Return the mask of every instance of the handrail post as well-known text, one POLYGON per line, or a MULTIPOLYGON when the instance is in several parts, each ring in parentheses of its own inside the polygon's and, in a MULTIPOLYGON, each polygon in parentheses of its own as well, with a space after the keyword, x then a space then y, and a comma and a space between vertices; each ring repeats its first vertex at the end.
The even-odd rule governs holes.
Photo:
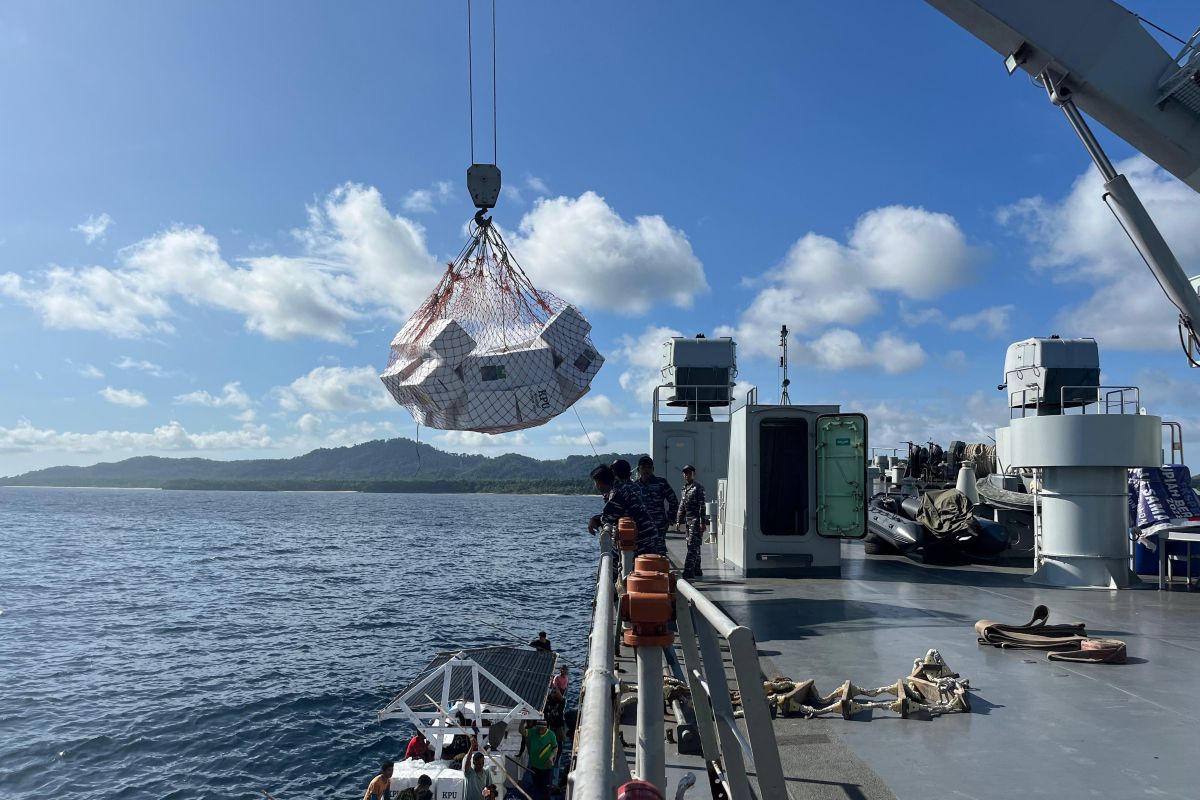
POLYGON ((760 797, 787 797, 786 783, 774 734, 770 712, 762 686, 761 672, 757 657, 757 648, 750 628, 739 626, 729 636, 729 650, 741 696, 743 712, 754 758, 760 797))
MULTIPOLYGON (((676 604, 676 621, 679 641, 683 655, 685 675, 689 687, 693 686, 702 675, 702 668, 695 630, 692 607, 685 596, 677 587, 676 604)), ((696 723, 701 743, 701 750, 706 763, 719 761, 720 753, 714 726, 714 718, 707 694, 703 691, 691 691, 691 698, 696 718, 696 723)))
POLYGON ((665 557, 657 555, 644 555, 637 558, 634 569, 626 579, 626 592, 620 599, 620 618, 628 624, 623 636, 624 643, 635 650, 637 673, 637 709, 636 774, 638 779, 648 782, 665 793, 666 785, 664 701, 662 658, 663 648, 673 644, 675 638, 669 626, 674 613, 671 596, 669 563, 665 557))
POLYGON ((723 762, 732 800, 749 800, 750 795, 744 756, 733 726, 733 709, 720 648, 710 625, 701 624, 697 632, 704 664, 703 675, 716 723, 717 733, 720 744, 723 762))

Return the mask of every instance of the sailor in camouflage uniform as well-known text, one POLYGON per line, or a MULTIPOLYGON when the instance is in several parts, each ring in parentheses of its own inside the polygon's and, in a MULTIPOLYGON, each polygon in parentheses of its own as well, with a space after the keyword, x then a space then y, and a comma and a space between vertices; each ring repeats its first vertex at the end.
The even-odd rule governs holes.
MULTIPOLYGON (((612 468, 601 464, 590 473, 597 490, 605 497, 606 502, 600 514, 593 516, 589 522, 589 532, 593 534, 602 526, 608 524, 615 526, 621 517, 629 516, 637 526, 636 554, 665 554, 665 549, 656 527, 642 500, 641 492, 630 481, 619 481, 612 468)), ((614 565, 620 561, 619 544, 614 534, 613 545, 614 565)))
POLYGON ((642 490, 644 502, 658 529, 664 552, 665 552, 666 531, 676 518, 678 511, 678 499, 671 485, 664 477, 654 475, 654 460, 648 455, 644 455, 638 461, 639 479, 635 482, 642 490))
POLYGON ((708 523, 706 512, 706 501, 704 487, 695 480, 695 467, 687 464, 682 470, 685 484, 680 501, 676 521, 686 526, 687 555, 685 561, 683 576, 686 580, 702 576, 700 548, 708 523))
POLYGON ((626 459, 616 459, 610 464, 615 476, 615 484, 620 485, 624 484, 632 487, 637 493, 655 525, 658 535, 658 540, 655 544, 654 552, 666 553, 665 523, 659 520, 654 508, 654 493, 647 488, 642 482, 633 478, 632 467, 626 459))

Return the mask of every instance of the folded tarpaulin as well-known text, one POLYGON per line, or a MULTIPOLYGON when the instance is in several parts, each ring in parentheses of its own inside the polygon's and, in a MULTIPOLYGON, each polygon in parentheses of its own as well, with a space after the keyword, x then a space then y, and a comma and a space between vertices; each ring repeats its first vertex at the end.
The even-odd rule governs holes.
POLYGON ((1157 534, 1165 529, 1188 528, 1200 528, 1200 500, 1192 487, 1190 471, 1186 465, 1177 464, 1154 468, 1140 468, 1130 469, 1128 474, 1130 526, 1135 529, 1139 541, 1151 550, 1155 549, 1157 534))
POLYGON ((953 489, 941 492, 927 492, 922 496, 920 509, 916 520, 934 535, 940 538, 974 531, 974 521, 971 502, 962 492, 953 489))

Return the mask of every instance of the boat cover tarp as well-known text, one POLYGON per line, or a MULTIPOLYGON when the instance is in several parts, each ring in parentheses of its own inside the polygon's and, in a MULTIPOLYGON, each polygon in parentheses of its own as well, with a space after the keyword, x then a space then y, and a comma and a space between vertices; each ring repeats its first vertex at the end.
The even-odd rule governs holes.
POLYGON ((942 492, 927 492, 922 496, 920 509, 916 520, 934 535, 940 538, 973 531, 972 503, 962 492, 952 489, 942 492))
POLYGON ((1157 534, 1165 529, 1188 528, 1200 528, 1200 500, 1192 486, 1190 471, 1186 465, 1177 464, 1154 468, 1135 468, 1128 471, 1130 525, 1138 530, 1139 540, 1151 550, 1155 549, 1157 534))
MULTIPOLYGON (((526 703, 540 713, 544 708, 557 657, 550 651, 508 645, 441 652, 400 692, 399 697, 403 698, 426 678, 456 656, 473 661, 492 675, 526 703)), ((459 701, 474 703, 474 692, 471 671, 467 666, 453 668, 448 699, 450 706, 459 701)), ((511 697, 489 681, 481 680, 479 686, 480 700, 483 705, 494 710, 511 708, 516 705, 511 697)), ((436 678, 433 682, 407 701, 410 708, 417 712, 431 712, 436 710, 434 704, 425 699, 425 693, 441 703, 442 679, 436 678)))

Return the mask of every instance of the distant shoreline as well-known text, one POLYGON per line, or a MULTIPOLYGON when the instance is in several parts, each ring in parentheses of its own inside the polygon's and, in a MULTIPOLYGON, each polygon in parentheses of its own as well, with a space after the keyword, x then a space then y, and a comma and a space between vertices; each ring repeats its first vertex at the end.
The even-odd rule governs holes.
POLYGON ((468 494, 546 496, 583 496, 595 493, 592 487, 559 484, 555 482, 523 481, 502 482, 433 481, 223 481, 173 480, 158 486, 132 485, 65 484, 30 484, 0 483, 0 488, 132 490, 141 491, 227 491, 296 493, 421 494, 468 494))

